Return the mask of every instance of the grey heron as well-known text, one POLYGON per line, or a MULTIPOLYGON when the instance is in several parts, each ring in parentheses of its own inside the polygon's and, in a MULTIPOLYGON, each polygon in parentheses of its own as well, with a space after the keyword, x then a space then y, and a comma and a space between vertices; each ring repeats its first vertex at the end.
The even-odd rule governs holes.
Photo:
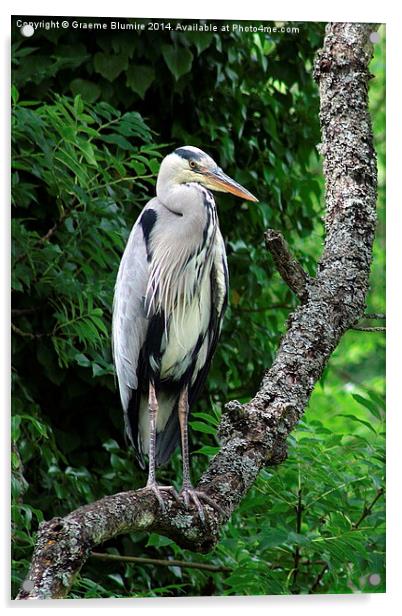
POLYGON ((251 193, 224 173, 209 155, 194 146, 182 146, 164 158, 157 177, 156 196, 147 203, 133 227, 120 264, 114 293, 112 335, 113 355, 125 420, 125 430, 143 469, 147 454, 149 470, 147 488, 152 489, 164 510, 162 490, 170 490, 178 497, 172 486, 159 486, 156 481, 155 467, 165 463, 170 457, 181 437, 183 473, 182 497, 187 508, 192 500, 203 520, 204 516, 201 500, 214 504, 204 493, 193 488, 190 477, 188 437, 188 417, 205 381, 220 332, 227 301, 228 275, 225 247, 219 227, 215 202, 211 190, 233 193, 244 200, 258 201, 251 193))

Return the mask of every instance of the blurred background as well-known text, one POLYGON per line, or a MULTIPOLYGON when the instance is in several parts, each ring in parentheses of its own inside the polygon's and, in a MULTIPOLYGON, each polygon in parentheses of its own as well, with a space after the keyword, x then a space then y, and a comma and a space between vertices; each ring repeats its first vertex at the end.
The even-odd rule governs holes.
MULTIPOLYGON (((111 306, 117 268, 130 230, 144 204, 152 195, 161 158, 178 146, 192 144, 208 152, 224 170, 260 198, 257 204, 242 203, 227 195, 217 195, 220 224, 227 247, 231 287, 228 313, 206 388, 191 418, 193 480, 197 480, 217 448, 216 429, 223 403, 231 399, 246 401, 255 393, 265 369, 270 366, 296 299, 279 277, 264 246, 263 234, 267 226, 281 231, 305 268, 313 275, 323 246, 324 186, 321 161, 316 148, 320 141, 318 90, 311 74, 316 51, 322 46, 325 23, 290 23, 295 33, 174 32, 175 20, 159 20, 159 31, 93 31, 78 29, 36 31, 32 38, 23 37, 13 18, 12 61, 12 396, 13 594, 26 575, 39 523, 108 494, 144 486, 146 477, 125 445, 121 407, 113 375, 110 344, 111 306)), ((310 401, 304 417, 289 439, 289 459, 277 468, 266 468, 225 528, 219 545, 208 555, 193 555, 162 536, 137 533, 118 538, 98 548, 108 554, 203 563, 215 570, 90 558, 70 594, 72 598, 378 592, 385 591, 384 552, 384 333, 371 328, 385 326, 385 320, 369 318, 359 324, 369 331, 351 330, 344 335, 310 401)), ((381 26, 372 64, 369 95, 379 170, 378 221, 367 313, 376 317, 385 314, 385 28, 381 26)), ((180 451, 158 474, 159 480, 181 486, 180 451)))

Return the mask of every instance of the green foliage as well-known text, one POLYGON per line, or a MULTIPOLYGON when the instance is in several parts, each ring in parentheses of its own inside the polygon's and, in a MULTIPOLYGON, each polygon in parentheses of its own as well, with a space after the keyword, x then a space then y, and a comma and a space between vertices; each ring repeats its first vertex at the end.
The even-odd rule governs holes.
MULTIPOLYGON (((302 24, 302 35, 281 37, 267 34, 172 32, 111 33, 62 30, 35 33, 35 46, 13 29, 12 199, 13 379, 12 457, 14 592, 25 577, 39 522, 105 495, 144 485, 145 478, 124 443, 121 412, 111 364, 110 327, 112 294, 119 261, 132 224, 153 192, 160 159, 174 147, 190 142, 210 152, 224 169, 259 197, 260 203, 240 205, 227 195, 218 196, 220 223, 227 244, 231 282, 230 306, 206 390, 191 419, 194 479, 199 476, 218 445, 215 435, 223 402, 233 397, 245 402, 255 391, 264 369, 269 365, 296 300, 282 282, 265 251, 262 234, 268 226, 280 229, 311 275, 322 247, 323 179, 315 146, 320 141, 317 90, 311 75, 314 54, 322 42, 323 24, 302 24)), ((71 597, 148 596, 384 591, 383 414, 384 344, 382 335, 350 331, 343 338, 301 424, 290 439, 288 460, 278 468, 264 471, 224 531, 222 540, 213 553, 197 557, 163 537, 143 533, 120 537, 104 546, 109 553, 197 561, 231 568, 231 573, 89 560, 73 589, 71 597), (370 584, 371 574, 381 575, 379 586, 370 584)), ((383 42, 377 46, 370 92, 380 169, 379 221, 367 311, 384 312, 384 67, 383 42)), ((157 472, 161 482, 181 483, 180 455, 176 455, 169 465, 157 472)))
POLYGON ((52 381, 61 382, 53 371, 55 353, 59 369, 75 363, 81 366, 92 366, 93 374, 110 374, 109 330, 104 314, 110 315, 112 291, 116 268, 125 238, 122 233, 127 226, 121 212, 124 207, 132 209, 132 190, 136 192, 138 209, 144 203, 148 190, 153 186, 160 156, 157 145, 152 144, 152 133, 137 112, 121 113, 105 103, 84 104, 79 94, 73 99, 57 96, 54 103, 35 108, 18 102, 18 92, 14 87, 13 130, 14 157, 13 166, 13 202, 20 215, 13 220, 13 252, 14 262, 12 287, 18 297, 31 299, 29 309, 35 305, 34 314, 46 305, 46 317, 41 322, 42 332, 35 331, 37 321, 29 311, 21 320, 21 337, 38 339, 37 357, 52 381), (33 181, 23 180, 28 172, 33 181), (48 223, 48 232, 42 233, 48 223), (52 216, 56 221, 52 226, 52 216))
MULTIPOLYGON (((337 431, 330 420, 322 421, 312 409, 307 423, 301 421, 294 437, 290 439, 289 458, 279 471, 262 471, 249 497, 239 507, 230 530, 218 549, 227 554, 235 544, 239 554, 234 572, 226 581, 229 585, 229 593, 251 594, 329 592, 383 592, 385 588, 384 561, 384 517, 382 496, 384 477, 384 439, 382 421, 375 416, 383 412, 383 404, 376 404, 376 414, 370 415, 370 429, 356 430, 344 421, 337 431), (380 574, 380 586, 370 585, 371 574, 380 574), (316 579, 325 570, 321 584, 315 588, 316 579), (265 570, 266 577, 252 573, 265 570), (246 562, 247 566, 238 566, 239 560, 246 562), (377 505, 370 509, 375 498, 377 505)), ((342 413, 334 409, 335 418, 342 417, 342 413)), ((351 422, 357 419, 353 414, 351 422)))

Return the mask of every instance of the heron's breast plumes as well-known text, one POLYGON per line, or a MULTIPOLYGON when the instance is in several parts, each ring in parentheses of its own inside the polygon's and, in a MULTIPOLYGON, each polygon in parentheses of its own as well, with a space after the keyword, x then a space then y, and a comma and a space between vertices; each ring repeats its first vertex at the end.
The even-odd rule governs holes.
POLYGON ((206 222, 200 233, 197 243, 175 242, 152 244, 152 258, 149 266, 150 270, 145 303, 146 317, 151 318, 157 314, 162 316, 164 323, 164 333, 160 343, 160 358, 150 358, 151 363, 160 361, 159 370, 156 365, 151 368, 160 372, 161 378, 180 379, 193 359, 194 348, 201 352, 207 337, 211 306, 211 284, 210 279, 216 230, 216 225, 212 223, 212 217, 206 217, 206 222))
POLYGON ((187 336, 184 325, 190 317, 196 320, 197 303, 204 299, 202 296, 205 292, 204 278, 209 276, 212 263, 209 258, 211 250, 211 242, 194 252, 190 251, 185 246, 177 247, 173 245, 165 250, 154 249, 150 269, 150 273, 146 293, 146 313, 148 318, 155 314, 163 314, 165 321, 165 336, 172 327, 178 344, 183 345, 187 336))
POLYGON ((203 357, 204 363, 208 346, 208 327, 210 318, 211 302, 211 290, 209 277, 204 275, 199 289, 187 303, 184 311, 181 311, 181 303, 177 306, 164 337, 163 346, 164 346, 160 368, 160 375, 162 379, 171 378, 176 381, 183 376, 193 362, 196 349, 198 358, 203 357))

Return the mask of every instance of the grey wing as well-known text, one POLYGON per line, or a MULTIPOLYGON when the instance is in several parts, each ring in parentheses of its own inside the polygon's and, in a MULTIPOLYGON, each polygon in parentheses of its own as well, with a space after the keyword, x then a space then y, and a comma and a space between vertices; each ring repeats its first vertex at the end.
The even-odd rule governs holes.
POLYGON ((215 278, 215 296, 217 316, 219 324, 219 328, 221 328, 223 317, 227 306, 229 286, 229 281, 227 261, 226 252, 223 238, 219 229, 217 231, 214 262, 215 278))
POLYGON ((121 400, 124 412, 125 426, 129 438, 133 443, 133 437, 128 416, 128 409, 133 390, 138 389, 138 364, 141 350, 147 334, 148 324, 144 309, 144 297, 146 293, 149 267, 147 257, 147 250, 140 216, 132 230, 120 264, 115 287, 113 306, 112 333, 112 349, 115 368, 117 376, 121 400))

